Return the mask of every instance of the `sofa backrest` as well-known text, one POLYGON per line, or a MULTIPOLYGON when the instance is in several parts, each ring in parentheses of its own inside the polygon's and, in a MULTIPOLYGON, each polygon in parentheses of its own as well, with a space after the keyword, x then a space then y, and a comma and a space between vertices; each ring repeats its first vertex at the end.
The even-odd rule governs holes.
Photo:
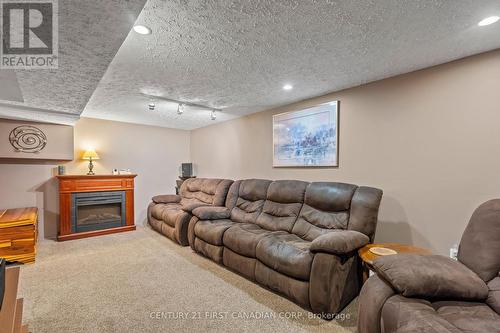
POLYGON ((271 183, 268 189, 266 199, 263 206, 262 213, 257 217, 256 224, 265 229, 273 231, 281 230, 291 232, 295 222, 296 221, 303 204, 305 191, 309 183, 303 181, 293 180, 278 180, 271 183))
POLYGON ((380 189, 369 187, 361 186, 356 189, 351 200, 350 213, 348 227, 347 229, 357 231, 363 233, 369 237, 372 242, 375 235, 378 219, 379 208, 383 193, 380 189))
POLYGON ((382 194, 381 190, 364 187, 360 187, 350 184, 331 182, 313 182, 307 187, 305 195, 304 204, 292 231, 296 235, 306 240, 311 241, 323 234, 337 229, 346 230, 353 230, 361 232, 372 238, 375 232, 380 201, 382 194))
POLYGON ((462 236, 458 252, 458 260, 474 272, 486 282, 488 282, 499 275, 500 269, 500 199, 495 199, 484 203, 475 210, 462 236))
POLYGON ((224 206, 228 191, 233 181, 225 179, 199 178, 190 178, 183 182, 180 189, 180 194, 183 200, 188 202, 195 201, 217 206, 224 206))
POLYGON ((235 222, 246 223, 254 223, 262 210, 269 186, 271 182, 270 180, 254 179, 250 179, 246 180, 235 181, 231 186, 228 193, 225 206, 231 209, 231 220, 235 222))
POLYGON ((334 229, 347 229, 349 220, 349 212, 352 197, 358 186, 349 184, 326 182, 312 182, 306 189, 304 204, 301 210, 292 232, 303 239, 311 241, 321 235, 334 229))

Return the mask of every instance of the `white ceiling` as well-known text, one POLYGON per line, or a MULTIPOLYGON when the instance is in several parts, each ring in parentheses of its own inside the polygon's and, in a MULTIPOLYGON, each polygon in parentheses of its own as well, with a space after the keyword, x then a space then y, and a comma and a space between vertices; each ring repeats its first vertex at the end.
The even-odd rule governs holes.
POLYGON ((130 30, 147 0, 64 0, 58 2, 59 12, 59 68, 55 70, 0 70, 0 117, 67 123, 73 123, 77 120, 105 72, 130 30))
MULTIPOLYGON (((485 17, 500 14, 500 0, 363 0, 290 0, 286 1, 242 0, 211 1, 201 0, 148 0, 136 23, 150 27, 154 34, 145 36, 130 32, 90 98, 95 84, 121 41, 115 37, 131 27, 130 21, 123 20, 124 12, 136 10, 141 1, 91 1, 96 9, 82 20, 102 22, 98 29, 78 43, 80 53, 91 52, 93 60, 72 73, 63 69, 49 85, 24 78, 27 73, 17 73, 26 104, 79 114, 87 101, 83 116, 184 129, 193 129, 285 104, 423 68, 494 49, 500 48, 500 22, 484 28, 476 24, 485 17), (156 100, 156 111, 147 110, 148 100, 143 93, 201 104, 223 109, 215 121, 210 120, 209 111, 190 108, 181 116, 176 114, 176 104, 156 100), (294 89, 288 92, 281 90, 284 83, 293 83, 294 89), (93 53, 97 43, 104 54, 93 53), (110 4, 108 9, 100 10, 101 3, 110 4), (112 15, 112 21, 100 19, 112 15)), ((71 5, 78 14, 86 1, 72 0, 71 5)))

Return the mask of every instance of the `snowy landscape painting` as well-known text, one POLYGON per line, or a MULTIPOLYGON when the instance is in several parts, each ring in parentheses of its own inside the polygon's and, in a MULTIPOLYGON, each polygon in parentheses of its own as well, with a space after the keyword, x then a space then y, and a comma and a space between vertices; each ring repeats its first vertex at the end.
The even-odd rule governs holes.
POLYGON ((333 167, 338 166, 338 101, 334 101, 301 110, 275 115, 273 117, 273 167, 333 167))

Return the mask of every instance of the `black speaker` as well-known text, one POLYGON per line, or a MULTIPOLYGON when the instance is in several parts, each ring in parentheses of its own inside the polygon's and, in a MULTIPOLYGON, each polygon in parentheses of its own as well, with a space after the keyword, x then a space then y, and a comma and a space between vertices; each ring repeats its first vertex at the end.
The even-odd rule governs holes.
POLYGON ((193 176, 193 172, 192 163, 182 163, 181 166, 181 171, 182 177, 191 177, 193 176))

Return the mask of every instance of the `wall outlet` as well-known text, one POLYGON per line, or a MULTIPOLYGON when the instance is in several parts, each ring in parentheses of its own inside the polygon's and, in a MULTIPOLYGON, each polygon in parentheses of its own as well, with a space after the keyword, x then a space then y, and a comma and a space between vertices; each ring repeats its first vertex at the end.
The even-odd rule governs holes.
POLYGON ((453 260, 457 260, 458 252, 458 246, 459 245, 455 244, 450 248, 450 258, 455 259, 453 260))

